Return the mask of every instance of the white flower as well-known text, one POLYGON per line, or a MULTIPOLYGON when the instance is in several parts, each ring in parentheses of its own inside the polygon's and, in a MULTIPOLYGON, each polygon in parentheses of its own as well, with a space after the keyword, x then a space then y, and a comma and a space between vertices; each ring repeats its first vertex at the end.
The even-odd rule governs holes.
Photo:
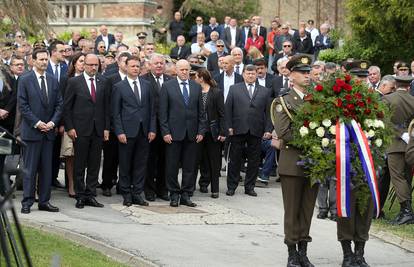
POLYGON ((381 147, 383 142, 382 139, 377 139, 375 140, 375 144, 377 147, 381 147))
POLYGON ((331 126, 332 125, 331 120, 327 119, 325 119, 322 121, 322 125, 326 127, 327 128, 331 126))
POLYGON ((374 125, 375 128, 383 128, 384 130, 385 126, 384 124, 383 121, 379 120, 375 120, 374 125))
POLYGON ((319 127, 316 129, 316 133, 318 137, 323 137, 325 133, 325 131, 323 127, 319 127))
POLYGON ((364 124, 368 127, 372 127, 373 125, 373 120, 369 119, 365 119, 364 124))
POLYGON ((302 126, 299 130, 301 136, 303 137, 309 133, 309 129, 305 126, 302 126))
POLYGON ((321 153, 322 152, 322 148, 318 146, 313 146, 312 148, 314 152, 321 153))
POLYGON ((310 122, 309 124, 309 128, 313 130, 314 129, 319 126, 319 123, 317 122, 310 122))
POLYGON ((375 131, 373 130, 369 130, 367 134, 367 137, 370 138, 374 137, 375 135, 375 131))
POLYGON ((336 135, 336 126, 331 126, 329 129, 329 131, 332 135, 336 135))
POLYGON ((327 147, 328 146, 330 142, 328 138, 323 138, 321 142, 322 146, 323 147, 327 147))

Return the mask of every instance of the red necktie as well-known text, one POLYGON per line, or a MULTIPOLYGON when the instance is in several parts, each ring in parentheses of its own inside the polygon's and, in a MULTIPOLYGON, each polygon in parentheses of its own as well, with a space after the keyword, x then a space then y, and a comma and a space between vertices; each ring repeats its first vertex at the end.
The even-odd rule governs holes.
POLYGON ((96 91, 94 83, 94 78, 90 78, 91 84, 91 97, 93 102, 96 102, 96 91))

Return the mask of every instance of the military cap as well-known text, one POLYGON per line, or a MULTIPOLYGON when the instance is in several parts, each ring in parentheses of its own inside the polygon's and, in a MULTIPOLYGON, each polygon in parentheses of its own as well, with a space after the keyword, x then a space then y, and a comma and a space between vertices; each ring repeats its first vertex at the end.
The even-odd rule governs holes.
POLYGON ((402 62, 398 64, 397 67, 398 70, 403 70, 401 71, 405 70, 409 70, 409 67, 407 63, 406 62, 402 62))
POLYGON ((197 56, 199 63, 203 63, 208 59, 206 57, 202 55, 199 55, 197 56))
POLYGON ((308 55, 302 54, 298 54, 293 56, 292 56, 288 62, 287 62, 286 66, 290 71, 309 72, 311 69, 311 59, 308 55))
POLYGON ((105 55, 106 58, 113 57, 111 58, 115 58, 115 55, 111 52, 107 52, 105 55))
POLYGON ((395 76, 394 78, 396 82, 405 84, 409 84, 413 81, 414 77, 410 75, 405 75, 407 76, 395 76))
POLYGON ((206 68, 202 65, 198 64, 190 64, 191 69, 190 70, 189 74, 191 75, 195 75, 197 70, 204 68, 206 68))
POLYGON ((146 38, 148 34, 145 32, 139 32, 138 34, 137 32, 137 37, 140 38, 146 38))
POLYGON ((370 65, 370 64, 368 61, 364 60, 355 60, 353 61, 347 62, 344 66, 346 70, 350 73, 360 77, 367 77, 368 75, 368 69, 370 65))

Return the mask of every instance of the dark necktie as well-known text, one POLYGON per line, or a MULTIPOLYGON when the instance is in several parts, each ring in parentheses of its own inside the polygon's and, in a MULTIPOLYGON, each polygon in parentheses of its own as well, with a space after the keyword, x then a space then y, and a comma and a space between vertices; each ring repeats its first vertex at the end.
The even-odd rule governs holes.
POLYGON ((252 99, 253 95, 253 84, 248 84, 249 89, 248 90, 250 99, 252 99))
POLYGON ((133 81, 134 89, 134 93, 136 97, 139 104, 141 104, 141 100, 140 95, 138 90, 137 81, 133 81))
POLYGON ((181 52, 181 47, 178 48, 177 56, 179 56, 181 52))
POLYGON ((58 69, 59 65, 57 63, 55 66, 55 70, 54 74, 55 78, 58 80, 59 83, 59 74, 58 69))
POLYGON ((183 97, 185 105, 188 106, 189 100, 189 93, 187 87, 186 88, 187 82, 183 82, 181 83, 183 87, 182 90, 183 88, 183 97))
POLYGON ((288 80, 290 80, 286 77, 285 76, 284 81, 283 87, 286 89, 288 89, 288 80))
POLYGON ((160 81, 160 77, 157 76, 156 78, 156 82, 158 87, 158 91, 160 91, 161 87, 160 81))
POLYGON ((236 73, 239 74, 240 74, 240 65, 236 65, 236 73))
POLYGON ((94 78, 90 78, 91 84, 91 97, 93 102, 95 103, 96 101, 96 91, 94 83, 94 78))
POLYGON ((40 76, 41 80, 41 94, 43 99, 45 103, 48 103, 48 98, 47 93, 45 80, 45 76, 40 76))

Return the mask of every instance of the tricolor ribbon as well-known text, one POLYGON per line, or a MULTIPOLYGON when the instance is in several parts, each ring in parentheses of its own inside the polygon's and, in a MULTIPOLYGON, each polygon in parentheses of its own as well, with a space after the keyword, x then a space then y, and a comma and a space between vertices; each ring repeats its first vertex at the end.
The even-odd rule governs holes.
POLYGON ((337 187, 337 210, 339 217, 350 217, 350 186, 351 182, 350 171, 351 163, 350 152, 352 148, 350 144, 351 140, 357 145, 360 161, 368 184, 372 195, 377 216, 378 218, 380 203, 378 186, 374 164, 368 141, 362 129, 355 120, 352 120, 350 126, 338 121, 336 125, 336 165, 337 187))

